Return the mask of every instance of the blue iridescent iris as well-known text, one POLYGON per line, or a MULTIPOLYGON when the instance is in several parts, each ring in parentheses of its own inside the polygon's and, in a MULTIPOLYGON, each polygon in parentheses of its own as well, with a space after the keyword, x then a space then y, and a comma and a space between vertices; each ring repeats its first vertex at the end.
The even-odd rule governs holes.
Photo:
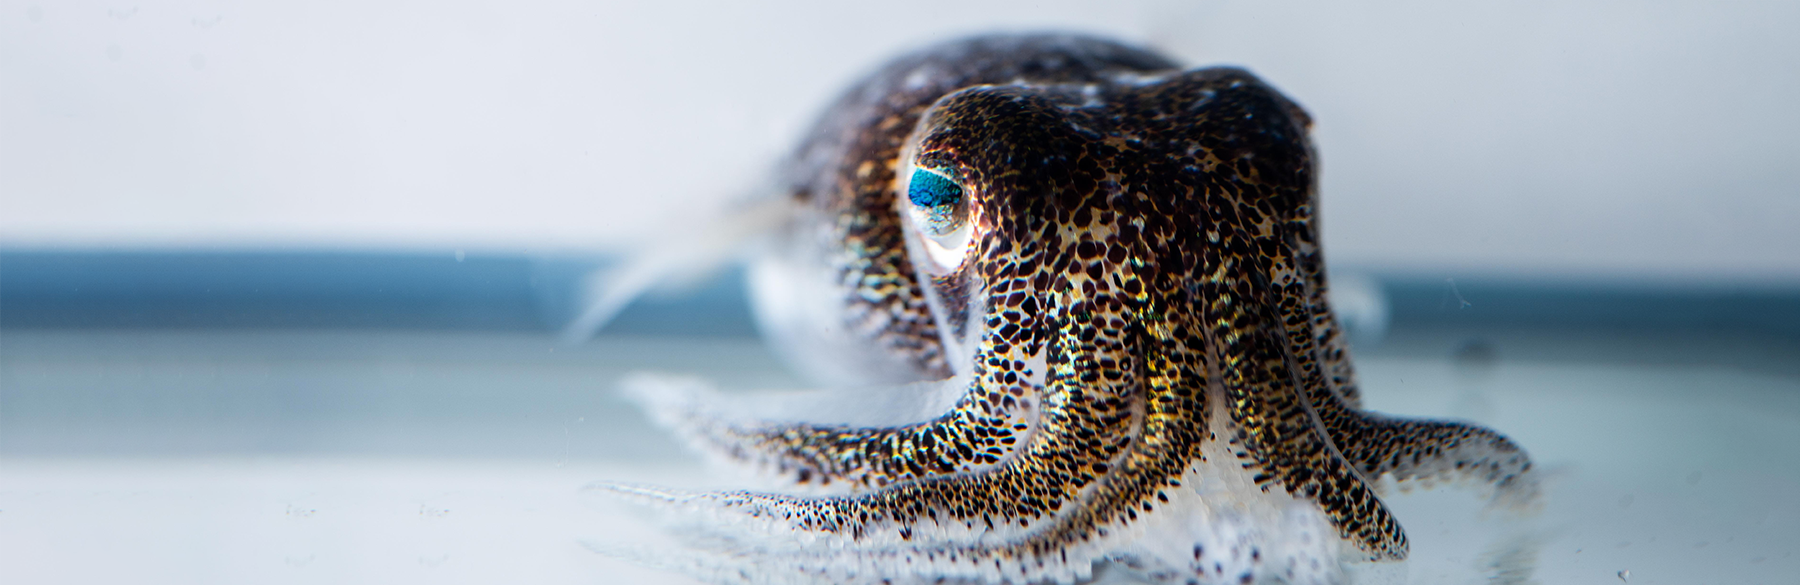
POLYGON ((939 173, 920 168, 915 170, 909 183, 908 196, 914 205, 928 210, 960 202, 963 196, 963 189, 950 179, 939 173))

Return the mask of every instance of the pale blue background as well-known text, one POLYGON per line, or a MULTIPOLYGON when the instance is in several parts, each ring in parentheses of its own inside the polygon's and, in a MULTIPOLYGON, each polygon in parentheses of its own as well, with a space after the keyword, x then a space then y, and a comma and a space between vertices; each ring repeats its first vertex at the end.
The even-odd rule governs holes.
POLYGON ((1800 279, 1800 149, 1800 3, 1591 0, 1485 3, 1401 2, 996 1, 634 3, 568 0, 367 2, 335 0, 277 3, 5 0, 0 18, 0 243, 15 246, 379 247, 388 249, 607 250, 641 239, 686 210, 760 188, 764 170, 843 84, 900 49, 969 32, 1053 28, 1092 31, 1158 46, 1190 64, 1234 63, 1252 68, 1312 110, 1323 162, 1325 236, 1335 262, 1386 268, 1469 269, 1595 277, 1795 282, 1800 279))

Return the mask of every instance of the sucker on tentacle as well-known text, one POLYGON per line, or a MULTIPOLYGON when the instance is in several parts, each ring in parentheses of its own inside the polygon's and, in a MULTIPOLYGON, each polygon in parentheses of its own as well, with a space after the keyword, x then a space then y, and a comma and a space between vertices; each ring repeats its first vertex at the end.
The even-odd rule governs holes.
POLYGON ((594 487, 678 515, 694 560, 678 565, 716 582, 1066 582, 1089 578, 1096 562, 1112 562, 1156 583, 1340 583, 1342 560, 1403 560, 1407 538, 1374 489, 1378 482, 1458 476, 1492 486, 1510 503, 1536 496, 1535 476, 1525 451, 1493 430, 1458 422, 1412 420, 1364 411, 1346 342, 1332 313, 1314 215, 1317 185, 1309 119, 1298 106, 1247 72, 1227 67, 1182 72, 1161 56, 1116 43, 1070 35, 979 36, 900 58, 846 93, 808 136, 784 174, 791 211, 751 276, 760 321, 774 346, 836 391, 728 398, 694 382, 638 380, 632 392, 655 417, 716 458, 775 478, 775 491, 692 492, 618 483, 594 487))

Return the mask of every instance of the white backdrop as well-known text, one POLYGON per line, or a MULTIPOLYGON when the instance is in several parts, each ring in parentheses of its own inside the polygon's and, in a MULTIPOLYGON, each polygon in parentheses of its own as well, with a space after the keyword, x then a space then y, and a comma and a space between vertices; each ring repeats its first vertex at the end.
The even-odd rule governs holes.
POLYGON ((1800 281, 1800 112, 1800 2, 1711 3, 1586 0, 1447 5, 1439 2, 1036 2, 1008 1, 643 3, 549 0, 510 2, 44 2, 4 0, 0 16, 0 246, 593 250, 625 245, 686 210, 750 189, 813 113, 848 81, 898 50, 971 31, 1049 28, 1088 30, 1153 44, 1192 64, 1247 65, 1312 110, 1324 164, 1325 230, 1334 263, 1412 270, 1469 270, 1723 282, 1800 281))

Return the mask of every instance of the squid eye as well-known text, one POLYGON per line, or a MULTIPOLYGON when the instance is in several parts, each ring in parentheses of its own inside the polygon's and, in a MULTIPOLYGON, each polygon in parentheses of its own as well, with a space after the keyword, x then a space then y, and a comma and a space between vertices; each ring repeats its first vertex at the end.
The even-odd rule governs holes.
POLYGON ((912 222, 923 237, 921 242, 934 264, 937 273, 947 273, 961 263, 969 244, 971 232, 968 220, 969 206, 964 188, 943 171, 914 166, 907 181, 907 195, 912 222))
POLYGON ((963 188, 940 171, 915 166, 908 183, 908 198, 919 226, 928 236, 937 237, 948 235, 958 230, 966 217, 965 193, 963 188))
POLYGON ((963 188, 938 172, 922 169, 916 169, 909 184, 908 197, 915 206, 930 209, 960 203, 963 197, 963 188))

